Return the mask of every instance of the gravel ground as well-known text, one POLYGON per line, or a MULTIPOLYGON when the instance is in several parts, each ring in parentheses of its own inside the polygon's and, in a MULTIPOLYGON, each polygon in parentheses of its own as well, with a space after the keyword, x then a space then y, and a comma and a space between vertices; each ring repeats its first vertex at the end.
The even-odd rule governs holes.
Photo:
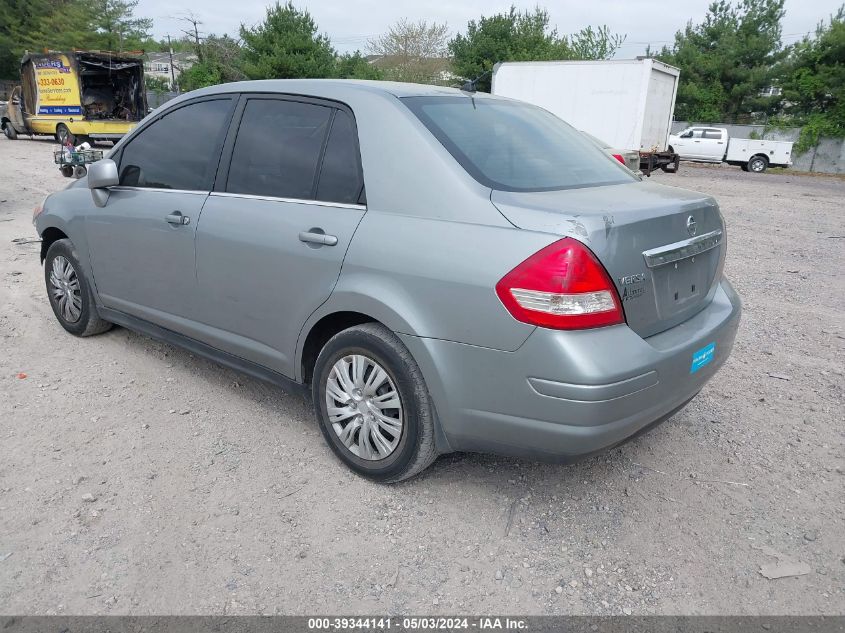
POLYGON ((331 454, 316 428, 310 406, 263 383, 122 329, 82 341, 63 332, 46 302, 37 244, 15 244, 13 238, 34 238, 30 210, 45 194, 66 185, 51 162, 51 142, 0 139, 0 341, 0 612, 36 614, 473 613, 594 614, 845 614, 845 418, 843 411, 845 328, 845 180, 788 173, 751 175, 734 168, 683 166, 679 175, 655 174, 656 181, 711 193, 720 201, 729 228, 728 275, 744 299, 745 313, 733 355, 721 372, 687 408, 651 433, 609 453, 568 467, 462 453, 443 457, 420 478, 388 488, 352 476, 331 454), (770 579, 760 573, 763 567, 807 572, 802 576, 770 579))

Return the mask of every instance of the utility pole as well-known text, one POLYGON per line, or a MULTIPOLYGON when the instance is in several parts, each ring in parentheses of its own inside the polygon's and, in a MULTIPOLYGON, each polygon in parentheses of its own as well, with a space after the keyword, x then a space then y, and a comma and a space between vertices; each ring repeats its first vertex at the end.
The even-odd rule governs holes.
POLYGON ((170 65, 171 81, 171 90, 175 90, 178 94, 178 85, 176 84, 173 57, 173 52, 170 35, 168 33, 167 38, 168 44, 170 65))

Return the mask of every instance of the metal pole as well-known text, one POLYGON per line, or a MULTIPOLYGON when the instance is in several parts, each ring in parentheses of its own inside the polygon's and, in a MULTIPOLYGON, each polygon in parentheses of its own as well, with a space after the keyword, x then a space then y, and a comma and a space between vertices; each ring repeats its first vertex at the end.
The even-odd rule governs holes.
POLYGON ((176 83, 175 77, 175 73, 173 63, 173 52, 170 35, 168 33, 167 37, 168 41, 169 53, 170 64, 171 80, 171 90, 176 90, 178 93, 178 87, 176 83))

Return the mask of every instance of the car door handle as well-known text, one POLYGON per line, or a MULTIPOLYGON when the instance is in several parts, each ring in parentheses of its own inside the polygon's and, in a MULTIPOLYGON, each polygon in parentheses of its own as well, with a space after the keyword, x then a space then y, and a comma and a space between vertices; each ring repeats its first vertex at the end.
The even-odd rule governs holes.
POLYGON ((313 231, 304 231, 299 233, 299 240, 305 243, 328 246, 335 246, 338 242, 338 238, 335 236, 312 230, 313 231))
POLYGON ((180 211, 175 211, 165 217, 166 222, 172 225, 186 225, 190 224, 190 217, 182 214, 180 211))

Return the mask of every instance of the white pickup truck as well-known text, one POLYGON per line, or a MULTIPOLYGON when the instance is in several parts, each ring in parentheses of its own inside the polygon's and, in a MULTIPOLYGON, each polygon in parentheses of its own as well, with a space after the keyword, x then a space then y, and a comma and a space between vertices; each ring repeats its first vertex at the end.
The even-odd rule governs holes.
POLYGON ((760 173, 765 171, 770 166, 779 166, 786 167, 791 165, 792 142, 734 138, 730 138, 726 128, 695 126, 669 136, 669 151, 677 153, 684 160, 719 163, 723 162, 739 166, 745 171, 760 173))

